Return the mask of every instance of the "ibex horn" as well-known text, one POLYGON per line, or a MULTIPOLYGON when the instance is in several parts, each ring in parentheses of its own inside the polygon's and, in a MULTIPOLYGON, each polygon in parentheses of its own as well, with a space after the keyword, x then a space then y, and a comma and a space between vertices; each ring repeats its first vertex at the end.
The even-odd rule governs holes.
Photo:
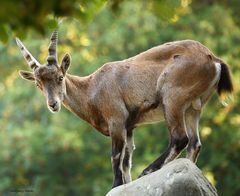
POLYGON ((49 49, 48 47, 49 54, 47 58, 48 64, 49 65, 57 65, 57 50, 56 52, 57 48, 56 49, 57 45, 58 37, 58 32, 56 31, 54 31, 51 36, 51 41, 49 45, 49 49))
POLYGON ((40 64, 31 54, 26 48, 21 41, 17 38, 16 37, 16 42, 18 46, 19 47, 21 52, 28 64, 33 70, 40 66, 40 64))

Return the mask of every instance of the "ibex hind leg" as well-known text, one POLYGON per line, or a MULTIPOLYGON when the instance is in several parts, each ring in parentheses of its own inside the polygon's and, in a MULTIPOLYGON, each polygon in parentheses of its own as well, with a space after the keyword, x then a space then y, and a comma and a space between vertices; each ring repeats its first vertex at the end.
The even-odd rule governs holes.
MULTIPOLYGON (((159 169, 165 164, 169 162, 178 156, 183 149, 187 146, 188 142, 188 137, 186 131, 185 121, 184 117, 185 109, 188 105, 185 99, 180 97, 179 98, 177 94, 172 94, 171 99, 169 93, 165 93, 167 94, 163 97, 163 106, 165 118, 166 119, 170 135, 170 141, 168 146, 164 153, 163 153, 152 163, 145 169, 139 177, 143 176, 159 169)), ((174 91, 172 92, 176 92, 178 91, 174 91)))
POLYGON ((187 147, 187 156, 185 156, 193 162, 196 162, 201 148, 201 144, 199 134, 199 130, 198 130, 201 108, 195 108, 191 107, 189 108, 188 108, 185 114, 185 118, 187 130, 188 135, 189 139, 189 143, 187 147))

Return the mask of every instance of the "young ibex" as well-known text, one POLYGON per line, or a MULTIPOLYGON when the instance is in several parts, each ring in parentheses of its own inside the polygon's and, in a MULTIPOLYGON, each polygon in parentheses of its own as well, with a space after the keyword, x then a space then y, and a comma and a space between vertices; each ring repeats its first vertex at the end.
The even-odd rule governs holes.
POLYGON ((113 187, 132 181, 130 172, 131 166, 132 153, 134 149, 133 134, 133 129, 137 126, 142 124, 159 122, 165 119, 167 123, 170 135, 170 142, 168 147, 164 153, 160 156, 143 171, 140 177, 157 170, 170 161, 177 157, 185 147, 187 151, 187 157, 195 163, 201 146, 198 129, 199 120, 201 111, 204 105, 216 88, 219 95, 223 92, 231 93, 233 88, 228 67, 222 60, 218 58, 207 48, 198 42, 189 40, 170 42, 150 49, 131 58, 125 60, 107 63, 90 75, 85 77, 80 77, 67 74, 67 71, 70 65, 70 57, 67 53, 63 58, 61 65, 58 64, 56 48, 58 34, 55 30, 51 37, 51 42, 49 46, 49 54, 46 64, 42 65, 37 61, 25 47, 20 40, 16 38, 16 41, 22 53, 33 72, 23 71, 19 71, 22 78, 33 81, 46 97, 49 110, 53 112, 59 112, 62 104, 72 112, 89 123, 104 135, 112 137, 112 164, 114 175, 113 187))

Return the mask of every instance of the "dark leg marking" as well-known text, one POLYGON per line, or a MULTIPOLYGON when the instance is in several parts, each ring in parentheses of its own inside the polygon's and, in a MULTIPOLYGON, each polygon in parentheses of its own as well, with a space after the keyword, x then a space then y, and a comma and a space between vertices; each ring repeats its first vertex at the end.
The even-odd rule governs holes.
POLYGON ((186 135, 178 138, 172 138, 170 143, 168 147, 165 152, 161 154, 159 158, 158 158, 151 164, 145 169, 143 171, 139 177, 141 177, 148 174, 153 172, 159 169, 165 164, 169 162, 178 156, 183 149, 187 146, 188 142, 188 138, 186 135))
POLYGON ((120 140, 118 140, 112 139, 112 166, 114 175, 114 179, 112 187, 113 188, 117 186, 122 185, 124 183, 123 180, 123 174, 120 168, 121 160, 121 155, 124 144, 124 141, 120 140))

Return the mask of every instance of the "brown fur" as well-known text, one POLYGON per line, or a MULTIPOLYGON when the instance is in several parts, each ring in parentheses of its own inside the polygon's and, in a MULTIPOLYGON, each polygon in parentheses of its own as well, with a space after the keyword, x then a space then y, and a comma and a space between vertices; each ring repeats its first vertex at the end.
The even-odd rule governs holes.
MULTIPOLYGON (((98 130, 106 135, 110 135, 110 130, 107 130, 109 119, 119 113, 125 113, 119 109, 126 110, 130 113, 135 110, 138 110, 138 119, 153 107, 157 101, 157 93, 167 93, 168 99, 177 99, 183 102, 188 102, 192 101, 203 94, 208 88, 215 75, 215 70, 214 61, 208 59, 207 55, 212 54, 196 41, 183 41, 162 45, 149 50, 134 57, 123 61, 108 63, 89 76, 82 78, 69 75, 66 76, 67 94, 71 92, 71 100, 76 97, 76 104, 81 108, 85 108, 84 113, 75 112, 79 117, 83 118, 89 122, 98 130), (164 84, 160 86, 156 86, 160 76, 164 80, 164 84), (173 58, 176 53, 180 56, 173 58), (196 52, 198 55, 191 58, 196 52), (171 88, 174 87, 175 89, 172 93, 171 88), (84 118, 86 115, 89 119, 84 118)), ((64 105, 72 107, 65 98, 64 105)), ((135 120, 135 124, 133 126, 137 124, 139 120, 135 120)))

